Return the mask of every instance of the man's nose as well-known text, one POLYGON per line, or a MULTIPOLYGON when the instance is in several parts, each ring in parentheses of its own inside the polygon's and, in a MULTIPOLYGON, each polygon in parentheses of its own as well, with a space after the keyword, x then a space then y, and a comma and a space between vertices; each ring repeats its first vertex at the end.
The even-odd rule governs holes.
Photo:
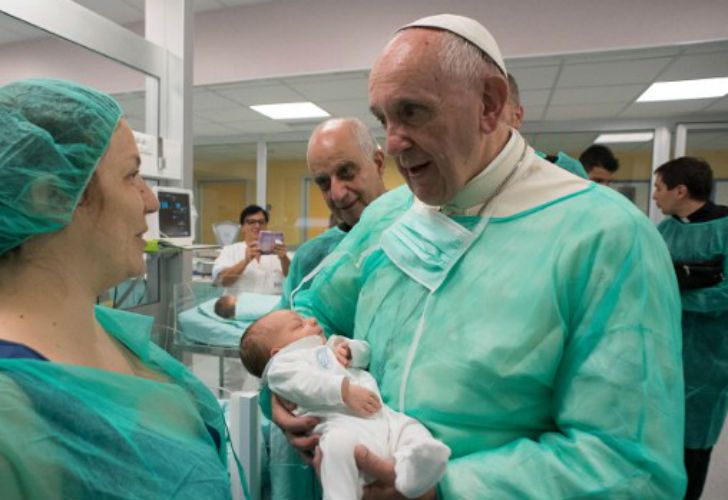
POLYGON ((345 199, 349 190, 346 183, 334 177, 331 181, 331 185, 330 190, 332 201, 339 202, 345 199))
POLYGON ((396 156, 402 153, 411 147, 412 143, 403 127, 398 125, 388 124, 386 131, 386 149, 387 153, 393 156, 396 156))

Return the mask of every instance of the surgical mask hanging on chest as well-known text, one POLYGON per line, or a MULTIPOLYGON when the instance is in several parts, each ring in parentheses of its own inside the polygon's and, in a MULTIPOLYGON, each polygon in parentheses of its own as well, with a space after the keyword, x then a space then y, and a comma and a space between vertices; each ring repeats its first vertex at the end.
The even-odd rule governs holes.
POLYGON ((491 202, 516 174, 532 150, 523 142, 521 156, 511 171, 490 196, 485 200, 480 210, 482 218, 472 231, 463 227, 437 209, 415 201, 411 208, 389 228, 382 235, 381 244, 383 251, 398 268, 410 277, 433 292, 439 288, 458 261, 487 227, 494 209, 491 202))
POLYGON ((450 271, 487 225, 488 218, 484 218, 472 232, 466 229, 434 208, 415 203, 402 217, 383 233, 381 241, 382 249, 394 264, 407 275, 431 291, 435 291, 444 281, 450 271))

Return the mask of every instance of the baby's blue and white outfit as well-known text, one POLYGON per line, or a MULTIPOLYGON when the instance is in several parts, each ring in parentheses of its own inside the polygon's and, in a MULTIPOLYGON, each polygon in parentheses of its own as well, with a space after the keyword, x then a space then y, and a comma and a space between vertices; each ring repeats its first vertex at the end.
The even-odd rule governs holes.
POLYGON ((351 368, 346 368, 337 361, 333 350, 337 337, 332 335, 324 346, 319 336, 309 336, 290 344, 276 354, 266 366, 262 379, 272 392, 298 405, 294 413, 299 416, 313 416, 323 419, 313 431, 322 435, 319 444, 322 452, 321 477, 325 500, 360 500, 363 493, 363 486, 370 481, 359 472, 355 462, 354 449, 357 444, 362 444, 381 457, 394 460, 396 477, 395 488, 409 498, 418 497, 434 487, 444 474, 450 454, 450 449, 432 436, 428 430, 417 420, 384 406, 375 414, 367 418, 358 416, 342 401, 341 388, 343 378, 350 378, 350 383, 365 387, 381 397, 375 379, 364 369, 369 363, 369 346, 365 341, 348 340, 352 356, 351 368))

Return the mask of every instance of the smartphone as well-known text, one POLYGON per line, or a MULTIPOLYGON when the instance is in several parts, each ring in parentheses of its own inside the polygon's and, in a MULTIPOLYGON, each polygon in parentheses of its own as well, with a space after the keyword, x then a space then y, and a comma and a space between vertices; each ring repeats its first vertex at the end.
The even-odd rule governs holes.
POLYGON ((284 236, 282 232, 262 230, 259 234, 259 247, 262 255, 272 254, 275 246, 277 242, 284 243, 284 236))

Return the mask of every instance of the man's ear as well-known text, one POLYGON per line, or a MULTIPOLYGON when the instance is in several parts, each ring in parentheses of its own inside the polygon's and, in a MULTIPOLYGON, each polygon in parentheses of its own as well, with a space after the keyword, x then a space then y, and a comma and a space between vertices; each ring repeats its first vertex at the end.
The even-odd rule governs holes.
POLYGON ((384 173, 385 165, 384 154, 381 148, 378 147, 374 153, 373 160, 377 167, 377 172, 379 177, 383 177, 384 173))
POLYGON ((524 109, 522 105, 518 104, 515 108, 514 113, 514 122, 513 127, 519 130, 523 122, 524 113, 524 109))
POLYGON ((686 186, 682 184, 678 184, 674 189, 676 194, 678 198, 682 199, 689 198, 690 194, 686 186))
POLYGON ((505 107, 508 97, 508 84, 504 77, 495 74, 491 74, 484 77, 482 84, 481 97, 482 104, 481 127, 484 133, 492 133, 497 127, 505 107))

